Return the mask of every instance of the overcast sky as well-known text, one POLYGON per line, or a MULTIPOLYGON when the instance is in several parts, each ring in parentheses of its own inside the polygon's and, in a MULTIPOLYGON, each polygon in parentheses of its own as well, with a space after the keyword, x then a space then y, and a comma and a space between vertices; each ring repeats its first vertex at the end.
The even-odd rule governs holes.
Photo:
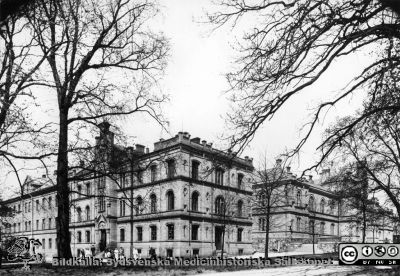
MULTIPOLYGON (((170 95, 170 101, 165 107, 165 112, 170 122, 169 133, 164 131, 150 120, 126 120, 125 131, 129 134, 137 137, 136 142, 147 146, 152 150, 154 142, 162 137, 167 138, 181 130, 189 132, 194 137, 199 137, 216 145, 220 144, 219 137, 227 131, 223 117, 229 109, 229 103, 225 92, 228 87, 224 74, 230 71, 234 58, 238 54, 234 48, 242 33, 225 27, 211 33, 209 25, 198 22, 204 19, 205 11, 210 10, 211 0, 169 0, 162 2, 161 11, 163 15, 158 26, 170 40, 171 50, 169 62, 165 77, 160 84, 160 88, 166 93, 170 95)), ((357 73, 368 58, 368 53, 358 53, 335 64, 319 82, 300 96, 295 97, 269 122, 262 127, 245 154, 255 158, 255 164, 261 155, 266 152, 270 162, 273 163, 276 156, 295 145, 299 141, 301 127, 309 120, 312 109, 322 99, 334 95, 357 73)), ((303 150, 298 162, 292 166, 294 170, 299 171, 311 165, 317 157, 316 147, 321 140, 321 130, 326 127, 336 118, 353 112, 361 104, 362 94, 357 94, 350 99, 330 111, 303 150)), ((243 26, 251 28, 253 22, 242 22, 243 26)), ((8 183, 16 181, 9 177, 3 180, 8 183)), ((37 176, 43 173, 38 171, 37 176)))

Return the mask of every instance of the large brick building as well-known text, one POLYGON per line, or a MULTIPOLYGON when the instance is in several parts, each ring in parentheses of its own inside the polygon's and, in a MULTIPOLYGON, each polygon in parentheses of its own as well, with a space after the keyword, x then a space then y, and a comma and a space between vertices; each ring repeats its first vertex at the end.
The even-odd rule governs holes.
MULTIPOLYGON (((338 242, 361 242, 363 233, 362 228, 362 220, 357 212, 349 206, 348 199, 339 197, 337 190, 338 181, 335 176, 330 176, 330 169, 325 169, 318 180, 314 181, 311 176, 300 178, 290 171, 290 167, 283 167, 279 158, 276 165, 257 178, 253 187, 254 195, 253 222, 253 246, 255 250, 263 251, 265 247, 266 219, 266 207, 264 194, 268 186, 275 185, 267 182, 277 183, 272 194, 270 218, 270 241, 269 246, 272 251, 292 250, 305 244, 315 243, 327 250, 332 250, 338 242)), ((365 241, 374 243, 393 242, 394 224, 391 216, 382 216, 373 223, 368 217, 365 241)))
MULTIPOLYGON (((100 136, 96 137, 95 163, 82 170, 71 171, 71 178, 76 180, 71 182, 71 248, 74 256, 81 251, 90 250, 94 253, 99 252, 107 248, 123 247, 127 256, 133 247, 143 256, 148 256, 153 249, 158 256, 208 256, 216 254, 221 251, 224 243, 224 251, 231 255, 252 253, 250 205, 251 189, 249 174, 253 171, 252 160, 239 158, 213 148, 211 144, 199 138, 190 138, 190 134, 181 132, 172 139, 156 141, 153 152, 140 145, 133 148, 123 148, 114 144, 114 136, 108 123, 102 123, 100 136)), ((22 197, 11 199, 5 202, 18 212, 7 232, 23 236, 33 237, 43 242, 43 249, 46 255, 56 254, 55 243, 55 188, 50 181, 42 183, 45 177, 40 182, 26 181, 27 190, 22 197)))
MULTIPOLYGON (((252 159, 234 157, 231 153, 219 151, 200 138, 191 138, 188 133, 181 132, 171 139, 155 142, 153 152, 141 145, 124 148, 114 143, 114 135, 108 123, 99 125, 100 131, 90 162, 82 162, 70 172, 71 207, 70 220, 71 248, 74 256, 85 250, 96 254, 107 248, 122 248, 128 257, 135 248, 141 256, 146 257, 153 251, 160 256, 209 256, 218 254, 222 249, 229 255, 240 255, 264 250, 266 229, 265 210, 265 199, 262 195, 263 181, 256 176, 260 173, 253 170, 252 159)), ((362 234, 360 221, 337 195, 333 186, 327 184, 326 170, 318 184, 311 178, 299 178, 279 162, 267 174, 277 174, 280 184, 276 191, 279 196, 273 207, 270 231, 270 249, 280 251, 288 250, 314 242, 331 249, 338 241, 361 241, 362 234)), ((38 179, 26 178, 23 187, 23 195, 4 202, 16 211, 4 235, 25 236, 37 239, 42 243, 41 251, 49 258, 56 255, 56 220, 57 212, 56 190, 52 178, 44 175, 38 179)), ((367 242, 392 242, 394 224, 384 216, 374 225, 370 225, 367 232, 367 242)))

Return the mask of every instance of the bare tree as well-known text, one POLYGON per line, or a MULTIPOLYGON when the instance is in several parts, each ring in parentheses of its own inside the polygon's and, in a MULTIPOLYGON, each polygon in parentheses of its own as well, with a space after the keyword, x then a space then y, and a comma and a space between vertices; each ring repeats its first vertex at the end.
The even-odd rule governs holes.
POLYGON ((158 13, 155 6, 151 1, 111 0, 96 1, 86 0, 61 1, 55 0, 38 0, 36 9, 30 19, 30 24, 35 32, 35 39, 43 53, 47 53, 46 63, 41 72, 47 83, 48 90, 56 94, 59 117, 58 121, 59 127, 57 165, 57 196, 58 204, 57 243, 58 257, 71 257, 69 230, 69 222, 68 151, 72 147, 69 133, 98 124, 102 120, 135 113, 145 113, 161 123, 165 123, 159 112, 159 105, 167 98, 151 93, 152 85, 165 66, 165 60, 168 48, 165 38, 148 30, 147 21, 158 13))
POLYGON ((32 37, 32 31, 28 26, 26 15, 27 11, 21 11, 21 14, 9 16, 7 20, 1 24, 0 35, 0 137, 0 166, 10 168, 10 172, 15 175, 21 188, 23 183, 21 181, 19 172, 24 166, 24 160, 33 160, 40 161, 39 166, 45 165, 41 160, 53 154, 49 144, 45 145, 44 141, 48 138, 48 134, 51 134, 50 124, 39 124, 30 118, 31 113, 35 111, 36 100, 32 91, 34 87, 41 84, 36 79, 36 75, 39 68, 45 60, 46 56, 46 52, 38 56, 35 52, 35 48, 37 44, 32 37))
POLYGON ((378 106, 373 104, 375 97, 380 94, 391 76, 398 76, 399 62, 398 47, 400 35, 399 7, 398 1, 388 0, 346 0, 342 1, 296 0, 273 1, 269 0, 252 1, 244 0, 220 0, 217 12, 208 15, 209 20, 218 27, 232 23, 233 27, 250 18, 249 22, 256 22, 248 28, 239 47, 241 56, 236 60, 237 68, 227 75, 232 91, 233 110, 228 116, 228 121, 234 126, 235 132, 232 138, 232 146, 241 149, 250 142, 262 124, 270 119, 291 99, 302 94, 307 88, 314 85, 327 71, 336 62, 359 51, 377 49, 371 56, 372 59, 338 95, 331 99, 326 97, 315 109, 312 119, 307 125, 305 134, 292 153, 296 153, 305 143, 324 112, 360 91, 366 91, 372 95, 368 98, 369 108, 348 121, 341 129, 341 136, 336 136, 336 144, 360 122, 375 114, 386 111, 394 113, 400 112, 398 103, 388 102, 378 106))
MULTIPOLYGON (((369 118, 366 122, 361 122, 341 141, 340 145, 335 147, 334 154, 339 158, 348 162, 352 162, 362 164, 362 168, 365 172, 369 187, 368 191, 377 192, 381 191, 386 195, 389 202, 396 210, 398 215, 400 214, 399 189, 400 182, 398 182, 400 170, 399 159, 400 155, 399 146, 400 141, 398 137, 399 132, 398 115, 396 114, 387 113, 377 115, 369 118)), ((328 134, 334 133, 351 119, 346 117, 338 121, 336 125, 327 130, 328 134)))
POLYGON ((273 213, 280 207, 285 206, 288 200, 288 188, 287 175, 279 162, 272 168, 267 167, 266 155, 264 156, 260 168, 254 172, 254 183, 253 188, 255 192, 255 196, 253 198, 253 202, 254 216, 255 216, 261 219, 262 227, 265 231, 265 258, 268 258, 270 239, 270 231, 281 226, 276 214, 273 213), (263 227, 265 222, 265 228, 263 227))

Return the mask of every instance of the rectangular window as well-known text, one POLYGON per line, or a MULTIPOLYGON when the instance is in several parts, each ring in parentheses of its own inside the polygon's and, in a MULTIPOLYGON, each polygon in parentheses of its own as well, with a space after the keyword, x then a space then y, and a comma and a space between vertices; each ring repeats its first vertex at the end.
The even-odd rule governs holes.
POLYGON ((296 229, 297 231, 301 231, 301 219, 302 218, 298 217, 296 223, 296 229))
POLYGON ((242 188, 244 175, 242 174, 238 174, 237 177, 237 185, 240 190, 242 188))
POLYGON ((157 240, 157 227, 155 226, 150 226, 151 232, 151 239, 152 241, 157 240))
POLYGON ((126 182, 125 173, 120 173, 119 177, 120 187, 121 189, 125 188, 126 184, 126 182))
POLYGON ((215 172, 215 183, 218 185, 223 185, 224 172, 221 168, 217 168, 215 172))
POLYGON ((124 200, 120 200, 120 216, 125 216, 125 207, 126 205, 124 200))
POLYGON ((39 220, 36 220, 36 229, 39 230, 39 220))
POLYGON ((25 231, 29 230, 28 229, 28 224, 26 220, 25 225, 25 231))
POLYGON ((198 235, 199 225, 192 225, 192 227, 191 236, 192 240, 198 240, 198 235))
POLYGON ((243 255, 243 249, 238 249, 238 255, 243 255))
POLYGON ((142 241, 143 239, 143 228, 141 227, 137 227, 137 239, 138 241, 142 241))
POLYGON ((48 228, 51 229, 52 227, 52 220, 53 219, 49 218, 48 223, 48 228))
POLYGON ((242 242, 243 229, 242 228, 238 228, 237 233, 237 240, 238 242, 242 242))
POLYGON ((193 249, 193 256, 199 256, 199 249, 193 249))
POLYGON ((45 239, 42 239, 42 249, 45 249, 45 239))
POLYGON ((49 245, 48 246, 50 250, 52 247, 52 240, 53 239, 49 238, 49 245))
POLYGON ((100 190, 99 193, 100 194, 99 199, 99 210, 100 212, 104 212, 105 210, 105 203, 104 190, 100 190))
POLYGON ((168 167, 167 173, 167 177, 169 178, 173 178, 175 175, 175 160, 171 159, 167 161, 167 169, 168 167))
POLYGON ((137 179, 139 183, 143 183, 143 171, 138 171, 137 175, 137 179))
POLYGON ((45 219, 42 219, 42 230, 46 229, 45 228, 45 219))
POLYGON ((150 169, 151 171, 151 182, 155 182, 157 179, 157 167, 158 166, 154 165, 153 166, 152 165, 150 169))
POLYGON ((192 179, 193 179, 197 180, 199 176, 199 162, 197 161, 192 161, 192 179))
POLYGON ((40 203, 39 200, 36 200, 36 211, 40 211, 39 210, 40 203))
POLYGON ((90 231, 86 231, 85 233, 86 237, 86 243, 90 243, 90 231))
POLYGON ((120 241, 123 242, 125 241, 125 229, 120 229, 120 241))
POLYGON ((170 258, 174 257, 173 256, 173 249, 169 249, 171 248, 167 249, 166 254, 167 252, 167 257, 170 258))
POLYGON ((21 226, 19 222, 18 225, 18 232, 21 232, 21 226))
POLYGON ((168 236, 168 240, 174 240, 174 226, 173 224, 169 224, 168 226, 167 224, 168 236))
POLYGON ((77 234, 77 242, 80 243, 82 242, 82 235, 80 231, 78 231, 77 234))
POLYGON ((89 196, 90 196, 91 192, 90 189, 90 183, 86 183, 86 195, 89 196))

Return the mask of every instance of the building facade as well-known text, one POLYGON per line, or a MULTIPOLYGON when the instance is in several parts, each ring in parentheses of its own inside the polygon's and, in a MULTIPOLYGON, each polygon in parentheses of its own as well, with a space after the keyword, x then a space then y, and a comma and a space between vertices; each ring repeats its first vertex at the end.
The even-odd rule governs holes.
MULTIPOLYGON (((213 256, 223 251, 230 255, 250 254, 252 250, 251 234, 250 199, 252 194, 249 175, 253 171, 252 160, 239 158, 213 148, 211 144, 196 138, 191 139, 189 134, 181 132, 173 138, 156 142, 151 152, 142 145, 138 145, 134 148, 123 148, 114 144, 114 135, 110 130, 110 125, 105 123, 100 126, 101 130, 99 137, 96 137, 96 163, 85 169, 76 169, 71 172, 71 204, 70 223, 71 247, 74 257, 89 250, 93 255, 108 248, 123 248, 126 256, 130 256, 135 248, 140 256, 146 257, 154 253, 158 256, 213 256)), ((5 201, 10 207, 16 208, 17 214, 10 222, 12 226, 6 231, 11 234, 32 237, 42 242, 43 252, 48 256, 56 255, 56 240, 55 220, 56 214, 55 187, 49 183, 38 185, 31 181, 30 188, 23 196, 5 201)))
MULTIPOLYGON (((283 168, 279 158, 274 168, 269 170, 256 179, 253 188, 254 193, 253 218, 253 249, 264 252, 267 227, 267 207, 265 195, 272 182, 276 183, 270 197, 270 203, 269 251, 279 251, 294 250, 305 244, 318 244, 320 248, 326 251, 332 251, 338 242, 363 242, 362 220, 357 212, 349 206, 348 200, 339 196, 337 190, 337 181, 331 179, 329 170, 324 170, 319 180, 315 183, 311 176, 299 178, 290 171, 290 167, 283 168)), ((372 224, 369 219, 367 223, 365 242, 384 243, 393 241, 394 222, 390 216, 382 216, 372 224)))
MULTIPOLYGON (((172 139, 156 141, 153 152, 141 145, 125 148, 114 143, 114 135, 107 122, 99 126, 100 134, 96 139, 93 158, 88 162, 81 161, 79 165, 70 171, 70 232, 72 253, 75 257, 90 252, 93 256, 106 249, 123 248, 125 256, 132 256, 135 251, 144 258, 154 254, 158 256, 211 256, 219 254, 222 250, 229 255, 247 255, 257 251, 264 251, 267 227, 267 207, 265 194, 267 187, 259 173, 253 169, 252 159, 236 157, 230 153, 215 149, 212 144, 198 138, 191 138, 187 132, 180 132, 172 139)), ((270 198, 271 203, 269 227, 270 251, 289 251, 306 244, 316 243, 330 251, 339 241, 361 242, 363 233, 360 220, 336 192, 325 176, 317 183, 311 178, 299 178, 278 160, 276 166, 264 175, 278 184, 274 189, 270 198)), ((24 183, 22 196, 10 199, 4 202, 15 211, 3 236, 23 236, 37 239, 43 244, 39 251, 49 258, 56 256, 56 234, 57 206, 55 182, 44 174, 40 179, 27 178, 24 183)), ((368 226, 366 233, 366 242, 393 242, 393 223, 388 217, 381 217, 377 223, 368 226)))

